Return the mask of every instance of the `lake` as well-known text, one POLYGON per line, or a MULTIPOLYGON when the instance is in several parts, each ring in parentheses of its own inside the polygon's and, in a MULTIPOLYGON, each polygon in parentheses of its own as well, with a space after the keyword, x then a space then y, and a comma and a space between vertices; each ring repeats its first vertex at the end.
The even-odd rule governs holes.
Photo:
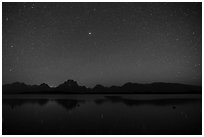
POLYGON ((91 134, 98 135, 124 135, 128 134, 137 135, 154 135, 161 134, 165 135, 196 134, 202 134, 202 94, 156 94, 154 95, 150 94, 146 95, 142 94, 130 94, 132 95, 124 94, 115 94, 85 95, 73 94, 71 95, 3 95, 2 115, 3 127, 2 134, 18 134, 39 135, 43 134, 52 135, 58 135, 62 134, 67 135, 87 135, 91 134))

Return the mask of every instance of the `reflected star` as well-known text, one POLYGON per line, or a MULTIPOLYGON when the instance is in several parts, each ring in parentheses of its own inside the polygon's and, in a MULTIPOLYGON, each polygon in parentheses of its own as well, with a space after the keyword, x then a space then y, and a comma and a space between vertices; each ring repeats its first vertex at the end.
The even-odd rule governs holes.
POLYGON ((101 116, 102 120, 104 116, 102 113, 101 116))

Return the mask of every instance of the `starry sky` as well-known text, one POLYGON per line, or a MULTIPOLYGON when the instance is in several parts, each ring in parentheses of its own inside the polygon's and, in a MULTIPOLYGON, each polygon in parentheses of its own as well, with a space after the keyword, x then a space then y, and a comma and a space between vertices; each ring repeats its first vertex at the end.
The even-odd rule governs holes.
POLYGON ((202 85, 202 3, 136 3, 128 3, 122 2, 106 3, 98 2, 92 3, 88 2, 82 3, 73 3, 69 2, 65 3, 25 3, 21 2, 19 3, 3 2, 2 7, 2 34, 2 79, 3 84, 19 81, 28 84, 37 84, 46 83, 50 86, 56 86, 69 79, 75 80, 81 85, 92 87, 97 84, 101 84, 105 86, 117 85, 121 85, 127 82, 145 83, 158 82, 168 82, 198 85, 202 85))

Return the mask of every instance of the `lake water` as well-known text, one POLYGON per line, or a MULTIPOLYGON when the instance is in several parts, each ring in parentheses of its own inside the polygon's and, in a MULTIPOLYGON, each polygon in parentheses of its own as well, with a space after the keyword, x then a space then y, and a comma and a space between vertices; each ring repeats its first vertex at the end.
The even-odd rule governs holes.
POLYGON ((172 94, 162 95, 158 94, 154 95, 145 95, 141 94, 135 95, 92 95, 74 95, 3 95, 2 117, 3 125, 2 134, 45 134, 49 135, 56 134, 58 135, 63 134, 74 134, 78 135, 91 134, 99 135, 103 134, 108 135, 115 134, 113 135, 128 134, 142 135, 163 134, 167 135, 182 134, 202 134, 202 94, 172 94))

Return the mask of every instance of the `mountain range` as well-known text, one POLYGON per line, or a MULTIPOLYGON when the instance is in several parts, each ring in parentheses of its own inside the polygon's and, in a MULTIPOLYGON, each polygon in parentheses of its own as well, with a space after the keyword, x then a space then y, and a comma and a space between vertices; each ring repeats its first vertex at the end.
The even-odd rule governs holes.
POLYGON ((148 84, 144 84, 134 83, 128 82, 121 86, 114 86, 106 87, 102 85, 99 85, 99 84, 92 88, 88 88, 85 86, 80 86, 76 81, 72 80, 68 80, 61 84, 56 87, 48 87, 50 86, 44 83, 39 85, 28 85, 24 83, 17 82, 10 84, 6 84, 2 86, 2 93, 5 94, 24 94, 28 93, 37 94, 76 94, 76 93, 83 94, 90 94, 99 93, 97 94, 106 93, 112 93, 110 94, 123 93, 133 93, 131 94, 138 93, 166 93, 202 93, 202 86, 189 85, 185 84, 173 83, 167 83, 157 82, 148 84))

